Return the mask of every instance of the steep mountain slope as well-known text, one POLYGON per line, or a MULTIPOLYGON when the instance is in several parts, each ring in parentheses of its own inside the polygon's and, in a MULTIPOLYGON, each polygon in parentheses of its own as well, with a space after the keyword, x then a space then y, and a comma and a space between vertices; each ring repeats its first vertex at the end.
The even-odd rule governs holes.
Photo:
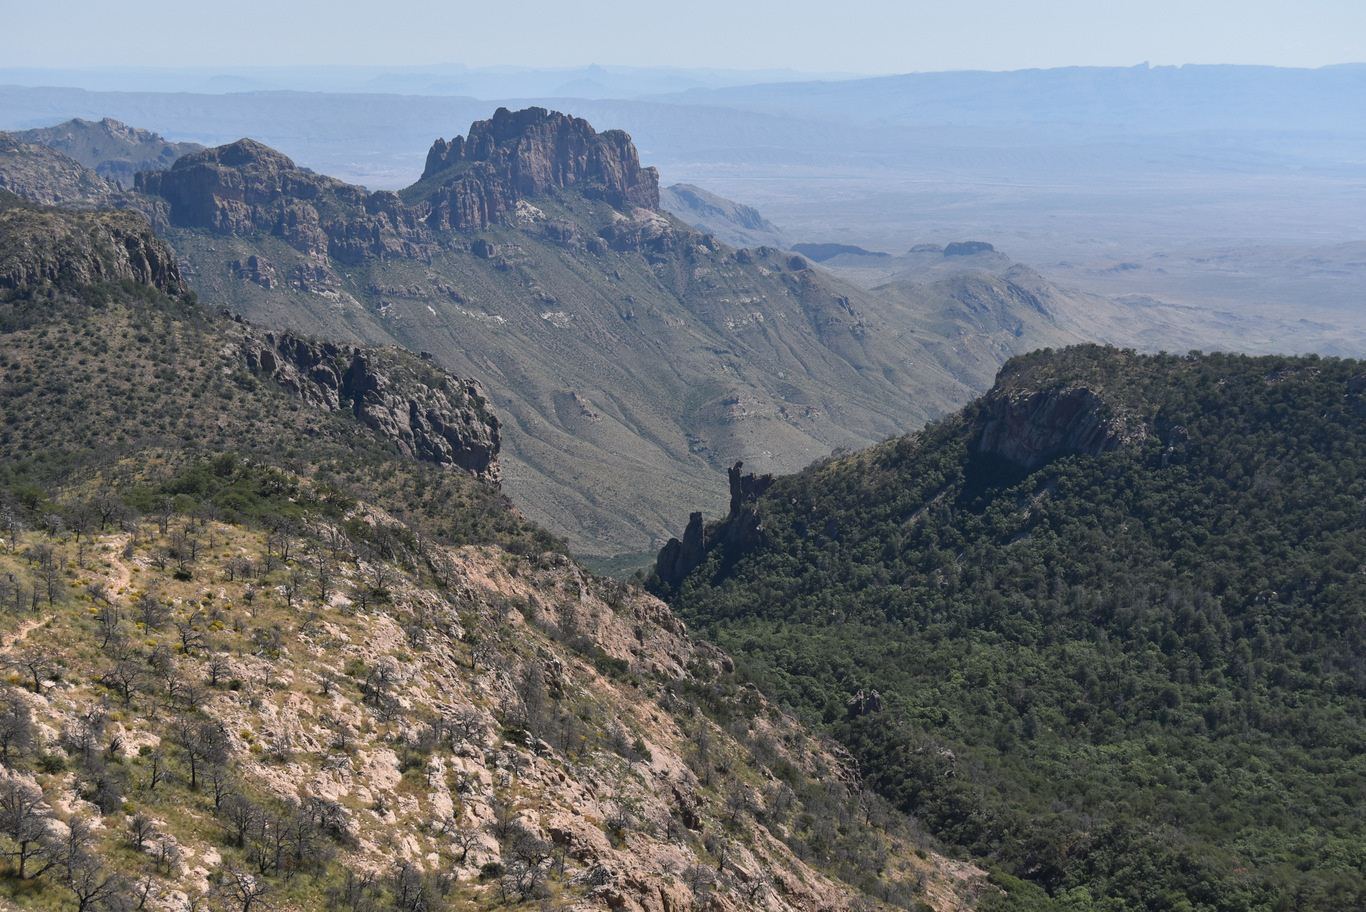
POLYGON ((822 720, 855 753, 871 783, 942 838, 1000 860, 1013 874, 1047 888, 1058 908, 1359 909, 1366 894, 1360 805, 1366 740, 1365 578, 1366 370, 1359 362, 1311 357, 1153 356, 1086 346, 1009 361, 988 397, 919 433, 776 480, 733 473, 732 509, 723 523, 694 522, 659 558, 656 584, 682 616, 724 647, 778 700, 822 720))
POLYGON ((967 397, 969 385, 927 352, 893 307, 814 273, 803 260, 769 250, 735 251, 660 212, 655 172, 640 167, 628 137, 539 108, 476 122, 468 136, 434 145, 422 180, 400 194, 374 193, 303 171, 280 154, 248 140, 184 157, 170 170, 137 176, 149 213, 175 246, 197 288, 260 322, 355 340, 398 343, 431 353, 448 369, 482 378, 507 421, 507 489, 531 515, 590 554, 641 548, 661 541, 702 491, 720 504, 725 466, 738 457, 774 470, 792 470, 837 447, 858 446, 918 424, 967 397))
POLYGON ((112 118, 106 117, 97 122, 76 118, 55 126, 19 131, 13 134, 19 141, 48 146, 93 169, 103 177, 122 188, 131 188, 135 172, 169 167, 179 156, 205 148, 197 143, 173 143, 150 131, 128 126, 112 118))
POLYGON ((116 234, 136 215, 68 212, 4 201, 3 261, 38 264, 6 269, 0 300, 0 661, 10 673, 0 690, 0 898, 7 908, 434 910, 542 903, 545 907, 618 910, 737 909, 965 908, 985 886, 980 870, 927 853, 913 823, 862 790, 854 765, 738 680, 726 655, 695 641, 661 603, 635 588, 586 574, 496 494, 497 424, 474 388, 414 356, 277 335, 202 308, 172 272, 157 286, 137 279, 138 263, 168 258, 150 233, 116 234), (51 238, 79 252, 73 262, 106 264, 94 282, 82 266, 47 277, 51 238))

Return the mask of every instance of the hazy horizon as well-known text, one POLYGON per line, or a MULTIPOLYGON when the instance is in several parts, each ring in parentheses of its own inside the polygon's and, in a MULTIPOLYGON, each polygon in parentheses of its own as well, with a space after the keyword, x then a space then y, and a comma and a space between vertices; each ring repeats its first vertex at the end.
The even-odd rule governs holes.
POLYGON ((307 65, 516 67, 563 68, 593 66, 691 68, 879 75, 969 70, 1003 71, 1070 66, 1229 64, 1309 67, 1366 61, 1366 6, 1337 0, 1152 0, 1098 4, 1086 0, 965 0, 956 4, 854 0, 836 7, 814 0, 738 4, 703 0, 682 7, 603 0, 585 6, 538 0, 499 5, 399 0, 377 15, 374 6, 353 0, 280 2, 244 0, 228 8, 173 5, 163 0, 135 0, 117 5, 77 0, 67 4, 6 4, 7 47, 5 68, 209 67, 216 68, 307 65))

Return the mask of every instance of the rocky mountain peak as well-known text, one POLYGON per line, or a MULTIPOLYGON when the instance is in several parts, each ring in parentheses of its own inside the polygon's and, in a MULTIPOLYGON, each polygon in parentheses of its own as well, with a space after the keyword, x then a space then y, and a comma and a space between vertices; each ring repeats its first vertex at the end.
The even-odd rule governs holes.
POLYGON ((240 168, 255 166, 262 169, 282 171, 295 170, 296 166, 292 159, 272 148, 250 138, 244 138, 232 143, 182 157, 173 167, 177 171, 205 165, 220 165, 225 167, 240 168))
POLYGON ((641 168, 637 151, 627 133, 616 129, 598 133, 586 120, 541 108, 530 108, 515 112, 500 107, 491 119, 472 123, 467 137, 458 136, 449 142, 439 138, 430 150, 422 180, 438 180, 449 171, 450 177, 429 197, 434 222, 440 227, 477 229, 502 220, 518 200, 551 194, 560 189, 573 188, 589 196, 600 198, 619 209, 638 207, 656 211, 659 207, 658 172, 653 168, 641 168))

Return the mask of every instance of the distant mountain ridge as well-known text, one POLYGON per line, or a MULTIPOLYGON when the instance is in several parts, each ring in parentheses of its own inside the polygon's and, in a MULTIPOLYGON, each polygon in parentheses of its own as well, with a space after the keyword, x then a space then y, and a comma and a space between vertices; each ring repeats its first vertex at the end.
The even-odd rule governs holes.
POLYGON ((24 130, 14 134, 20 141, 45 145, 73 158, 125 189, 132 188, 135 172, 169 167, 180 156, 204 149, 199 143, 173 143, 150 131, 129 126, 106 116, 97 123, 77 118, 52 127, 24 130))
POLYGON ((725 243, 735 247, 749 247, 770 246, 782 249, 794 249, 784 233, 754 208, 732 201, 692 184, 676 184, 661 190, 661 207, 699 230, 713 234, 725 243))

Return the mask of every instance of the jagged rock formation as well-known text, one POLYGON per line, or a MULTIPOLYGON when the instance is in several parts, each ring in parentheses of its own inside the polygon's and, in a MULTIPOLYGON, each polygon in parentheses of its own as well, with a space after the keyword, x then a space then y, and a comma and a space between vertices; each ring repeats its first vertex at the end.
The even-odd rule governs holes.
POLYGON ((989 414, 977 445, 977 452, 998 456, 1029 471, 1062 455, 1096 455, 1117 450, 1145 438, 1146 425, 1110 408, 1100 396, 1086 388, 1066 388, 1037 391, 1016 391, 989 396, 989 414))
POLYGON ((730 554, 741 554, 761 545, 764 540, 764 528, 757 501, 775 480, 773 474, 742 474, 743 461, 738 461, 728 471, 731 497, 729 514, 721 523, 707 526, 700 511, 692 513, 682 539, 672 538, 657 555, 654 574, 668 588, 674 587, 706 559, 708 552, 715 546, 724 546, 730 554))
POLYGON ((849 717, 854 718, 869 714, 881 712, 883 708, 883 702, 880 693, 875 689, 866 692, 861 688, 846 701, 846 710, 849 717))
POLYGON ((743 461, 737 461, 728 471, 730 486, 730 513, 733 517, 748 503, 755 503, 762 494, 770 487, 774 480, 773 475, 768 473, 759 476, 754 473, 742 474, 743 461))
POLYGON ((692 512, 681 540, 677 538, 671 538, 660 551, 656 560, 654 572, 661 583, 670 588, 674 587, 704 560, 707 552, 706 526, 702 512, 692 512))
POLYGON ((291 333, 264 332, 248 327, 240 345, 241 357, 249 370, 267 376, 308 404, 333 411, 349 407, 359 421, 395 443, 402 455, 444 466, 460 468, 496 485, 501 483, 499 419, 488 410, 485 396, 477 381, 457 379, 432 367, 422 370, 413 364, 414 356, 394 351, 387 352, 301 338, 291 333))
POLYGON ((615 129, 598 134, 587 121, 541 108, 529 108, 515 113, 500 107, 491 119, 472 124, 467 138, 458 136, 449 143, 439 138, 429 152, 420 184, 441 182, 427 197, 428 221, 433 227, 462 230, 481 229, 505 220, 519 200, 548 195, 561 188, 574 188, 587 197, 603 199, 617 209, 659 209, 658 172, 653 168, 641 168, 635 147, 626 133, 615 129))
POLYGON ((122 188, 132 188, 136 171, 169 168, 178 157, 204 149, 199 143, 173 143, 148 130, 132 127, 106 116, 97 123, 76 118, 56 126, 15 132, 15 137, 24 142, 44 145, 72 158, 122 188))
POLYGON ((155 235, 147 221, 137 213, 125 211, 73 212, 37 207, 0 192, 0 228, 11 240, 0 251, 0 289, 51 282, 69 282, 80 284, 128 279, 176 295, 188 291, 173 255, 155 235))
POLYGON ((113 204, 119 189, 82 164, 57 151, 40 144, 25 142, 10 133, 0 132, 0 189, 45 205, 90 207, 113 204))

